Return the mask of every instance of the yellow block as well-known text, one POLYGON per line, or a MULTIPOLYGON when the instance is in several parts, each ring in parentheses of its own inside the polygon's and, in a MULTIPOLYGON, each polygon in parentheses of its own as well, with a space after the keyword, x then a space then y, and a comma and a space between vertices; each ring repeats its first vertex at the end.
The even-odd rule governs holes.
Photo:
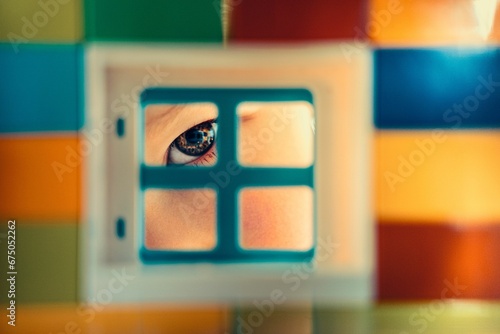
POLYGON ((500 132, 476 131, 448 132, 418 131, 381 131, 375 135, 375 168, 374 172, 375 188, 375 209, 377 217, 381 222, 462 223, 500 223, 500 132))
POLYGON ((396 45, 431 45, 454 44, 473 44, 500 41, 500 11, 496 1, 455 0, 371 0, 370 12, 367 17, 367 23, 364 30, 371 39, 379 44, 396 45))
POLYGON ((14 219, 20 223, 24 221, 46 221, 52 223, 60 221, 74 221, 78 219, 80 203, 80 168, 82 164, 82 160, 76 152, 79 152, 77 134, 73 136, 55 137, 16 137, 0 139, 0 173, 2 190, 0 194, 0 217, 14 219))
POLYGON ((0 3, 0 40, 6 42, 22 43, 37 42, 76 42, 80 40, 82 35, 82 19, 83 13, 81 0, 2 0, 0 3))

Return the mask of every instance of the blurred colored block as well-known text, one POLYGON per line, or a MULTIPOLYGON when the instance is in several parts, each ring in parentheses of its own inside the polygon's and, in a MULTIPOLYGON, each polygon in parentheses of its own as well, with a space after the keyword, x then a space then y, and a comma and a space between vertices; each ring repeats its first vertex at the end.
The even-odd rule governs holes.
POLYGON ((106 312, 97 314, 95 321, 88 324, 88 329, 90 333, 101 331, 105 333, 160 333, 199 334, 208 334, 229 333, 228 310, 223 306, 206 306, 194 305, 188 306, 168 305, 156 306, 152 305, 139 309, 137 306, 109 308, 106 312))
MULTIPOLYGON (((69 221, 62 225, 23 224, 22 220, 16 218, 15 243, 15 252, 16 290, 15 295, 16 303, 26 304, 31 303, 76 302, 77 294, 77 226, 76 221, 69 221)), ((0 256, 0 266, 6 270, 0 271, 0 280, 6 283, 7 275, 7 241, 6 237, 7 229, 7 222, 5 219, 0 225, 0 252, 6 256, 0 256)), ((8 302, 7 291, 7 284, 1 284, 0 303, 8 302)))
POLYGON ((157 334, 164 333, 187 334, 218 334, 231 332, 228 326, 228 307, 216 305, 126 305, 117 306, 115 305, 81 304, 43 305, 22 305, 18 309, 16 327, 7 326, 7 321, 0 322, 0 330, 6 329, 1 333, 19 333, 28 334, 51 333, 55 334, 86 333, 129 334, 144 333, 157 334))
MULTIPOLYGON (((72 333, 72 330, 66 332, 65 327, 67 325, 70 330, 72 324, 76 320, 76 304, 66 304, 58 305, 52 304, 16 305, 16 326, 14 327, 7 324, 10 319, 5 317, 6 310, 2 307, 4 311, 2 315, 7 321, 0 322, 0 332, 7 334, 16 334, 20 333, 27 334, 37 334, 41 333, 52 334, 67 334, 72 333)), ((80 332, 76 331, 75 334, 80 332)))
POLYGON ((439 133, 430 131, 396 132, 384 131, 376 134, 375 141, 375 213, 379 220, 391 222, 406 223, 416 221, 427 224, 437 223, 486 224, 500 224, 500 207, 499 203, 500 193, 500 132, 458 132, 450 131, 439 133))
POLYGON ((500 11, 496 0, 479 0, 371 0, 370 9, 368 20, 370 26, 367 30, 372 40, 381 45, 453 45, 476 44, 499 41, 500 33, 500 11), (402 10, 396 14, 387 12, 394 3, 399 3, 402 10))
POLYGON ((80 0, 2 0, 0 3, 0 40, 8 42, 18 43, 45 42, 74 42, 80 40, 82 33, 82 5, 80 0))
POLYGON ((496 299, 500 298, 500 236, 500 225, 463 226, 442 224, 387 224, 383 222, 378 227, 378 296, 379 300, 428 299, 446 299, 458 298, 481 299, 496 299))
POLYGON ((374 308, 370 307, 372 305, 336 305, 332 306, 328 305, 315 305, 313 313, 314 319, 314 333, 376 333, 374 330, 373 314, 369 313, 374 311, 374 308))
POLYGON ((27 45, 21 46, 17 54, 10 44, 0 44, 0 66, 2 70, 2 79, 0 83, 0 133, 60 131, 76 131, 83 125, 83 55, 82 48, 77 46, 65 45, 44 46, 40 45, 27 45))
POLYGON ((436 334, 450 333, 457 334, 468 334, 472 333, 479 334, 487 334, 500 333, 500 323, 498 319, 500 315, 500 305, 497 301, 492 302, 477 300, 447 300, 433 299, 435 300, 409 301, 403 301, 399 303, 390 302, 378 304, 369 314, 369 330, 359 333, 387 334, 391 333, 398 334, 413 334, 417 333, 436 334))
POLYGON ((254 0, 250 1, 238 0, 227 0, 226 10, 229 14, 230 20, 230 40, 239 41, 293 41, 316 40, 345 39, 358 38, 363 39, 367 36, 363 31, 364 27, 365 5, 363 0, 342 1, 338 0, 300 0, 296 1, 282 0, 254 0))
POLYGON ((0 155, 2 159, 0 170, 2 189, 0 196, 0 218, 18 219, 20 224, 26 221, 30 221, 54 223, 60 221, 74 221, 78 219, 80 203, 80 173, 82 160, 76 152, 79 152, 79 142, 76 135, 64 137, 26 137, 0 138, 0 155))
POLYGON ((375 51, 375 89, 374 114, 376 126, 381 129, 446 128, 500 128, 500 113, 498 109, 500 102, 500 49, 466 48, 468 49, 383 49, 375 51))
POLYGON ((87 40, 145 41, 192 42, 222 42, 222 21, 220 15, 220 1, 215 0, 189 0, 175 1, 153 0, 146 1, 124 0, 86 0, 85 5, 85 35, 87 40))
MULTIPOLYGON (((332 307, 325 305, 315 305, 313 314, 314 324, 310 331, 317 334, 330 333, 334 334, 353 333, 365 334, 414 333, 419 331, 432 334, 442 333, 465 334, 475 333, 490 334, 500 332, 500 304, 481 301, 447 301, 442 303, 438 300, 431 301, 392 303, 382 303, 367 307, 352 306, 332 307), (416 322, 408 322, 411 315, 416 322), (428 311, 423 315, 421 310, 428 311)), ((212 314, 212 308, 197 306, 184 309, 150 305, 134 305, 119 307, 106 306, 88 326, 85 320, 76 313, 76 305, 67 305, 48 305, 24 306, 19 309, 17 314, 20 320, 15 327, 8 326, 6 321, 0 323, 0 330, 4 333, 38 334, 43 333, 62 334, 84 334, 117 333, 121 334, 140 333, 157 334, 162 333, 185 334, 238 333, 228 329, 224 330, 211 326, 212 321, 206 318, 212 314), (155 315, 155 319, 165 322, 161 330, 152 331, 144 321, 146 315, 155 315), (110 318, 106 326, 99 326, 104 319, 110 318), (206 331, 200 328, 207 323, 206 331)), ((238 334, 261 334, 260 327, 238 334)), ((293 309, 288 316, 295 315, 293 309)))
POLYGON ((315 333, 313 327, 313 308, 310 302, 295 303, 286 302, 286 298, 282 293, 281 298, 275 299, 276 303, 270 299, 266 300, 256 300, 254 304, 248 305, 238 309, 233 319, 232 332, 237 333, 271 334, 277 333, 298 334, 311 334, 315 333))

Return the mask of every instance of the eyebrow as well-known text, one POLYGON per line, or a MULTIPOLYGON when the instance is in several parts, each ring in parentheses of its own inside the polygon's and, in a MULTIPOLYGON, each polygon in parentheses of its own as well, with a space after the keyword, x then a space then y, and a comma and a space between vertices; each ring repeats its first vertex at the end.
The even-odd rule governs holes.
POLYGON ((263 104, 258 103, 246 102, 247 103, 242 103, 237 107, 236 112, 238 117, 243 121, 245 120, 254 118, 257 113, 261 112, 264 108, 263 104))

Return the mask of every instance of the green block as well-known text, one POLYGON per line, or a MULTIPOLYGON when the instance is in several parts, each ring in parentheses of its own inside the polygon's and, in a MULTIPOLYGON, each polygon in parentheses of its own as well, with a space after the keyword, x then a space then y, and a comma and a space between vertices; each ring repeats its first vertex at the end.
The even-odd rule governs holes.
MULTIPOLYGON (((60 223, 51 225, 37 224, 28 224, 17 221, 15 233, 15 252, 16 290, 15 295, 16 303, 42 303, 77 302, 77 223, 60 223)), ((10 275, 6 275, 9 270, 7 259, 7 221, 2 221, 0 225, 0 281, 5 282, 10 275)), ((0 288, 0 304, 5 304, 9 300, 7 295, 9 288, 7 284, 1 283, 0 288)))
POLYGON ((220 14, 220 0, 146 0, 142 1, 132 0, 86 0, 85 5, 85 35, 87 40, 92 41, 98 40, 113 41, 148 41, 171 42, 222 42, 222 22, 220 14))
POLYGON ((68 43, 80 41, 82 33, 82 8, 81 0, 0 0, 0 41, 6 41, 11 42, 15 45, 21 45, 27 43, 38 43, 42 42, 61 43, 68 43))
POLYGON ((355 307, 351 306, 337 307, 330 307, 325 305, 321 305, 314 308, 315 329, 317 333, 357 333, 361 334, 368 333, 372 333, 373 328, 371 310, 368 306, 362 307, 363 306, 355 307))

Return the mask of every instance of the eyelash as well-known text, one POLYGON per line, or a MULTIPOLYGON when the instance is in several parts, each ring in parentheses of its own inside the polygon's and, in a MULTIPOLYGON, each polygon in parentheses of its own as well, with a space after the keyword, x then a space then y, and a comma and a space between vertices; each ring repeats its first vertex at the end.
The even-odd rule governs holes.
POLYGON ((169 146, 168 150, 165 153, 165 165, 182 165, 191 164, 196 166, 208 164, 211 162, 206 159, 216 159, 215 145, 217 130, 217 119, 202 122, 190 128, 177 137, 169 146))

